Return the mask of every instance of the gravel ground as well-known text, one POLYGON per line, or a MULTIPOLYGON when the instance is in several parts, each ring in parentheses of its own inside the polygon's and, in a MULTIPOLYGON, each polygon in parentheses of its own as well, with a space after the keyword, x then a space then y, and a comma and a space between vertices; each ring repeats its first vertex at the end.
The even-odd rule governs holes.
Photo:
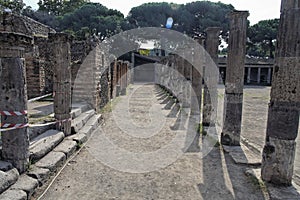
POLYGON ((186 115, 184 110, 179 110, 156 85, 132 85, 128 95, 120 97, 111 113, 104 113, 105 124, 96 131, 78 155, 71 160, 56 179, 49 189, 41 199, 127 199, 186 199, 196 200, 203 199, 233 199, 254 200, 266 199, 265 194, 258 185, 243 174, 247 166, 235 165, 229 155, 223 153, 222 149, 219 145, 215 145, 218 135, 210 134, 206 137, 197 135, 194 139, 197 124, 194 118, 186 115))

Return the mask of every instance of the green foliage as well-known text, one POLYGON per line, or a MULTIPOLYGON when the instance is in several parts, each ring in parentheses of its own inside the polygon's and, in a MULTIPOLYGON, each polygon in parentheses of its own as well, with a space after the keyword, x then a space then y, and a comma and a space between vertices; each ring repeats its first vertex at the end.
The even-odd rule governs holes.
POLYGON ((61 16, 67 13, 70 13, 74 11, 81 6, 87 2, 84 0, 39 0, 38 4, 39 6, 39 11, 43 11, 49 14, 57 16, 61 16))
POLYGON ((202 32, 208 27, 215 26, 221 26, 225 34, 228 30, 228 21, 226 17, 227 14, 235 8, 231 5, 224 4, 220 2, 216 3, 206 1, 198 1, 182 5, 170 3, 148 3, 131 9, 131 10, 127 19, 134 27, 164 27, 168 17, 172 17, 174 21, 174 25, 172 29, 180 32, 185 33, 190 36, 198 35, 202 32))
POLYGON ((116 10, 109 9, 98 3, 87 3, 82 6, 73 12, 66 14, 59 19, 60 25, 59 30, 66 30, 68 29, 74 31, 79 38, 84 38, 93 33, 95 33, 99 35, 101 39, 102 39, 121 31, 120 27, 124 21, 124 17, 122 13, 116 10))
POLYGON ((2 11, 7 8, 11 10, 12 12, 20 14, 22 10, 25 5, 23 2, 23 0, 0 0, 0 12, 4 12, 2 11))
POLYGON ((269 20, 266 20, 260 21, 256 24, 248 28, 248 36, 250 40, 247 45, 247 51, 249 55, 251 55, 261 57, 265 57, 267 56, 274 59, 275 43, 279 24, 279 19, 273 19, 269 20))

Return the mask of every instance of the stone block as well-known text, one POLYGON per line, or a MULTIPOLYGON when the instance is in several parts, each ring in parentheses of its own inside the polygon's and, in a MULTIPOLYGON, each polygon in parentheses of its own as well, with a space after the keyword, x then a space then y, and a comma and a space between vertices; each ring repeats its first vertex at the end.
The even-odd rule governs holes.
POLYGON ((12 164, 8 162, 2 161, 0 159, 0 170, 5 172, 13 168, 12 164))
POLYGON ((4 191, 17 181, 19 177, 19 173, 17 169, 15 168, 12 169, 6 172, 0 171, 0 193, 2 193, 4 191))
POLYGON ((81 144, 86 142, 87 140, 87 136, 83 133, 78 133, 76 134, 68 137, 65 139, 72 140, 76 141, 76 142, 81 144))
POLYGON ((6 191, 1 194, 0 195, 0 199, 3 200, 27 200, 27 196, 26 192, 25 192, 22 190, 8 190, 6 191))
POLYGON ((269 137, 267 142, 264 147, 263 152, 262 175, 263 180, 279 185, 291 185, 294 168, 295 152, 296 146, 296 142, 293 140, 283 140, 276 138, 269 137))
POLYGON ((250 150, 245 146, 243 144, 240 146, 229 146, 223 145, 223 150, 231 156, 235 163, 239 164, 243 164, 255 166, 260 166, 261 164, 261 157, 250 150))
POLYGON ((45 168, 41 168, 33 166, 32 169, 29 170, 29 172, 27 172, 27 175, 38 180, 40 186, 42 186, 46 181, 49 178, 50 174, 50 170, 45 168))
POLYGON ((63 165, 63 164, 66 160, 66 155, 64 153, 60 152, 51 152, 49 153, 35 164, 36 167, 44 168, 48 169, 52 172, 56 171, 57 169, 58 168, 63 165))
POLYGON ((18 180, 10 189, 17 190, 22 190, 26 192, 27 194, 27 198, 30 199, 35 190, 39 185, 38 180, 28 176, 28 175, 23 174, 25 175, 21 175, 18 180))
POLYGON ((30 159, 35 160, 37 160, 43 157, 44 156, 58 145, 64 138, 64 133, 56 130, 49 130, 44 133, 40 135, 32 141, 29 149, 30 153, 30 159))
POLYGON ((68 158, 76 151, 76 145, 77 145, 76 141, 69 140, 65 140, 57 146, 53 151, 56 152, 61 152, 65 154, 67 159, 68 158))

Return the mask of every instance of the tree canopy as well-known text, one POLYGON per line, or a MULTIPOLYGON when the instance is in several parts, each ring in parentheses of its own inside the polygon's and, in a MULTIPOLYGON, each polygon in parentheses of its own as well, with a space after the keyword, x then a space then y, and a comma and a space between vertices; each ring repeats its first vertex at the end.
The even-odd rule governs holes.
MULTIPOLYGON (((172 29, 186 34, 191 37, 200 35, 209 27, 217 26, 222 28, 224 38, 226 39, 229 27, 229 22, 226 15, 235 9, 231 4, 226 4, 219 2, 216 3, 208 1, 198 1, 185 4, 178 4, 162 2, 160 3, 146 3, 131 9, 128 16, 125 19, 123 14, 119 11, 108 8, 99 3, 90 3, 89 0, 38 0, 39 10, 34 10, 30 7, 26 7, 22 0, 0 0, 0 7, 1 11, 8 7, 13 13, 21 13, 53 28, 58 31, 62 31, 70 33, 74 35, 79 39, 83 39, 92 34, 97 34, 102 39, 113 35, 122 31, 140 27, 165 27, 168 18, 172 17, 173 21, 173 25, 172 29)), ((275 45, 279 19, 262 20, 254 25, 248 27, 248 31, 247 54, 251 56, 274 58, 275 45)))
POLYGON ((39 0, 38 4, 39 6, 39 11, 43 11, 49 14, 52 14, 56 16, 60 16, 66 14, 66 13, 70 13, 74 11, 81 6, 86 3, 86 0, 39 0))
POLYGON ((185 5, 181 4, 167 3, 147 3, 137 7, 132 8, 127 18, 130 24, 131 24, 135 27, 164 27, 168 17, 172 17, 174 21, 173 29, 177 31, 185 33, 192 36, 196 35, 204 31, 207 27, 214 26, 221 26, 225 34, 228 30, 228 20, 226 16, 230 11, 234 10, 234 6, 221 3, 222 2, 215 3, 207 1, 195 1, 197 2, 188 3, 185 5))
POLYGON ((59 29, 62 31, 67 30, 77 33, 77 36, 83 36, 87 31, 91 32, 96 33, 101 37, 99 38, 104 38, 110 35, 115 33, 120 32, 122 24, 124 20, 124 17, 122 13, 116 10, 109 9, 102 5, 98 3, 87 3, 82 6, 74 11, 75 12, 68 13, 60 17, 60 25, 59 29))
POLYGON ((17 13, 21 13, 21 12, 25 5, 23 2, 23 0, 0 0, 0 12, 1 12, 5 9, 7 8, 11 10, 13 12, 17 13))
POLYGON ((248 54, 261 57, 265 57, 267 56, 274 59, 275 44, 279 23, 279 19, 271 19, 269 20, 263 20, 252 26, 248 28, 248 36, 250 40, 248 44, 248 54))

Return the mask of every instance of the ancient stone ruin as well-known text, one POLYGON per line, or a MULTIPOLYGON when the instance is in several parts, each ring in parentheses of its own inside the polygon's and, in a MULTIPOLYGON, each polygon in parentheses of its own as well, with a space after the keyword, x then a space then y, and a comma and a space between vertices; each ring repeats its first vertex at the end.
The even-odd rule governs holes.
MULTIPOLYGON (((261 176, 264 181, 279 185, 291 186, 293 171, 299 123, 300 93, 300 4, 298 0, 285 1, 283 0, 275 62, 249 59, 245 57, 246 43, 246 34, 248 11, 234 11, 229 14, 230 24, 228 54, 228 58, 218 58, 220 27, 211 27, 205 30, 205 36, 197 39, 199 49, 194 48, 188 53, 183 46, 178 48, 178 52, 159 57, 149 58, 131 53, 131 62, 116 58, 111 62, 105 47, 95 35, 84 41, 77 41, 65 33, 57 33, 52 29, 29 18, 6 13, 0 17, 0 90, 1 136, 2 142, 0 170, 5 176, 13 172, 13 178, 8 181, 6 185, 0 187, 0 195, 16 182, 25 179, 31 182, 35 189, 44 183, 51 172, 55 172, 57 167, 62 165, 101 123, 101 110, 120 95, 126 95, 128 87, 135 80, 139 80, 138 75, 147 77, 146 71, 151 74, 152 82, 162 87, 179 105, 183 114, 190 112, 197 124, 205 131, 211 126, 217 132, 217 109, 218 99, 218 83, 224 82, 225 88, 222 131, 218 133, 224 149, 233 146, 240 146, 243 111, 244 84, 254 83, 268 85, 272 84, 265 144, 262 154, 261 176), (52 93, 53 99, 54 120, 52 129, 31 137, 29 131, 31 124, 28 123, 28 99, 52 93), (144 61, 152 64, 140 70, 136 67, 144 61), (27 173, 27 169, 34 162, 34 169, 27 173), (42 149, 39 145, 43 143, 47 150, 42 149), (201 51, 201 56, 197 56, 196 51, 201 51), (216 65, 215 69, 209 68, 216 65)), ((20 187, 21 193, 29 199, 33 192, 20 187)))

